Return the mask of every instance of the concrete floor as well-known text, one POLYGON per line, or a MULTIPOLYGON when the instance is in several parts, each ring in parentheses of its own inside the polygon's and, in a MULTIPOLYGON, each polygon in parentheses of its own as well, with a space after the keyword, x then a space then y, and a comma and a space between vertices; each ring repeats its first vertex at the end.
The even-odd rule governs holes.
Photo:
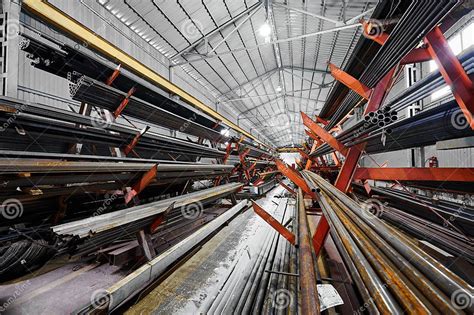
MULTIPOLYGON (((240 271, 250 267, 251 258, 257 255, 263 244, 264 236, 272 230, 270 226, 254 213, 251 208, 232 221, 204 245, 200 250, 150 293, 139 302, 128 310, 126 314, 195 314, 204 313, 212 302, 217 297, 222 286, 233 277, 239 277, 240 271)), ((273 197, 282 193, 284 188, 279 186, 267 194, 265 198, 258 200, 259 204, 278 219, 282 214, 272 201, 273 197)))
POLYGON ((55 268, 55 264, 63 266, 47 272, 41 269, 34 273, 40 275, 28 280, 18 281, 14 283, 0 286, 0 314, 40 314, 57 315, 68 314, 89 303, 94 292, 100 292, 100 290, 108 287, 123 278, 126 273, 115 267, 104 264, 100 265, 96 263, 91 264, 78 262, 74 263, 68 263, 64 265, 60 262, 53 262, 43 268, 48 269, 55 268))

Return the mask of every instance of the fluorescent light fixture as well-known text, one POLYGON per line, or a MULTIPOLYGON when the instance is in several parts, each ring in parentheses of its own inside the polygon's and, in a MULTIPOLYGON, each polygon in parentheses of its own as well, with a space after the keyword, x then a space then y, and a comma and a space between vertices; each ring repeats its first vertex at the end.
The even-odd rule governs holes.
POLYGON ((270 24, 269 25, 268 21, 264 21, 266 22, 260 27, 259 32, 262 37, 268 38, 270 35, 272 31, 270 24))

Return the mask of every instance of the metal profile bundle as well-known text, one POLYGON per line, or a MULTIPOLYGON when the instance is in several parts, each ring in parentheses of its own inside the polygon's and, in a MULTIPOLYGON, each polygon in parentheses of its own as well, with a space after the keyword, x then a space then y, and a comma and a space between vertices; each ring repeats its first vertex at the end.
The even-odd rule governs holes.
MULTIPOLYGON (((314 186, 323 212, 328 221, 336 245, 349 266, 355 271, 354 278, 361 281, 355 281, 363 297, 367 296, 366 304, 373 308, 372 312, 389 313, 396 313, 413 312, 423 314, 458 314, 464 312, 453 305, 451 298, 460 292, 471 293, 473 288, 459 277, 434 259, 396 229, 388 225, 375 216, 366 209, 320 177, 312 172, 304 171, 304 178, 314 186)), ((466 312, 473 313, 474 305, 467 305, 466 312)))
MULTIPOLYGON (((345 66, 344 71, 355 77, 360 77, 364 70, 381 46, 370 38, 372 36, 361 36, 356 45, 345 66)), ((387 20, 392 21, 403 14, 406 10, 410 2, 401 1, 396 3, 390 0, 383 0, 378 2, 372 14, 370 19, 380 22, 387 20)), ((350 91, 348 87, 338 81, 336 81, 331 89, 327 100, 324 104, 319 114, 320 117, 324 119, 329 119, 339 107, 341 103, 350 91)), ((381 31, 377 26, 374 31, 381 31)), ((384 27, 385 29, 385 23, 383 23, 384 27)))
MULTIPOLYGON (((110 298, 106 299, 109 305, 104 306, 110 311, 114 309, 127 300, 141 291, 146 285, 150 284, 178 260, 193 248, 204 240, 213 233, 214 233, 237 214, 248 206, 248 201, 244 200, 239 203, 225 212, 214 220, 204 226, 151 261, 142 266, 106 290, 110 298)), ((91 312, 98 306, 96 305, 91 305, 87 307, 91 312)))
MULTIPOLYGON (((472 228, 474 225, 474 208, 467 205, 443 200, 439 200, 398 189, 383 187, 371 187, 371 194, 375 194, 385 202, 389 206, 400 209, 409 214, 415 215, 440 225, 445 224, 445 220, 453 218, 450 223, 458 229, 462 234, 469 236, 474 236, 474 231, 472 228)), ((353 184, 356 191, 362 193, 365 191, 361 184, 353 184)))
MULTIPOLYGON (((388 109, 399 113, 406 107, 431 95, 432 92, 446 84, 438 69, 424 78, 408 88, 404 90, 389 102, 383 106, 383 109, 388 109)), ((376 126, 368 128, 363 128, 366 123, 365 119, 362 119, 351 127, 337 135, 335 138, 347 145, 350 139, 354 139, 363 136, 369 132, 374 132, 384 130, 389 133, 392 132, 393 123, 385 124, 382 126, 376 126)), ((471 49, 458 57, 463 67, 468 75, 472 75, 474 72, 474 49, 471 49)), ((318 156, 332 152, 334 151, 326 142, 313 153, 314 156, 318 156)), ((462 121, 462 117, 455 117, 454 121, 461 119, 462 121)))
MULTIPOLYGON (((403 57, 415 47, 430 30, 434 27, 452 10, 462 1, 448 0, 434 1, 426 0, 412 1, 405 12, 401 17, 389 35, 388 39, 378 51, 360 77, 359 80, 369 88, 373 88, 389 70, 393 68, 403 57)), ((353 91, 350 91, 336 111, 329 122, 324 129, 329 130, 335 126, 361 101, 361 97, 353 91)))
MULTIPOLYGON (((229 139, 217 131, 199 124, 194 121, 197 116, 193 116, 188 119, 184 118, 155 105, 142 100, 134 96, 129 96, 128 103, 121 113, 130 117, 138 118, 150 126, 154 124, 188 134, 218 142, 225 142, 229 139)), ((70 87, 71 97, 75 100, 98 106, 109 110, 113 112, 116 110, 123 99, 127 98, 127 93, 114 88, 101 82, 85 76, 81 76, 75 83, 70 83, 70 87)))
MULTIPOLYGON (((295 288, 289 283, 296 279, 289 280, 288 273, 295 272, 296 262, 296 252, 293 246, 274 230, 272 230, 268 233, 266 233, 262 240, 263 245, 257 255, 252 255, 251 260, 248 265, 252 267, 240 272, 232 273, 231 277, 222 285, 217 296, 206 303, 199 309, 199 313, 206 314, 229 314, 233 313, 240 314, 260 313, 265 314, 271 313, 274 307, 272 298, 276 291, 287 290, 293 296, 295 288)), ((281 199, 278 204, 276 213, 280 214, 277 219, 282 224, 292 218, 295 214, 295 204, 287 199, 281 199)), ((296 301, 286 307, 282 307, 281 311, 287 311, 291 314, 296 314, 297 303, 296 301)), ((291 228, 293 231, 296 227, 291 228)))
MULTIPOLYGON (((69 79, 73 73, 79 73, 98 81, 105 82, 114 71, 117 66, 105 60, 87 48, 82 46, 78 49, 79 45, 73 46, 58 40, 40 32, 40 30, 34 31, 41 36, 41 39, 37 39, 38 35, 32 36, 25 34, 21 34, 22 38, 20 44, 20 48, 26 52, 28 57, 32 60, 32 66, 58 76, 69 79)), ((142 100, 151 104, 157 104, 164 110, 183 118, 183 123, 187 120, 191 120, 195 123, 212 130, 216 123, 215 120, 204 114, 187 106, 184 102, 174 100, 169 97, 169 93, 166 93, 141 77, 121 67, 120 74, 113 82, 113 86, 120 91, 128 91, 134 86, 136 89, 133 95, 138 99, 142 100)), ((216 130, 217 134, 224 128, 220 126, 216 130)), ((121 99, 115 106, 120 104, 121 99)))
MULTIPOLYGON (((377 127, 363 136, 349 132, 339 135, 336 139, 340 140, 345 146, 350 147, 363 142, 367 142, 366 153, 374 153, 401 150, 414 147, 432 145, 439 141, 466 137, 474 135, 474 131, 469 126, 455 100, 449 100, 440 105, 420 113, 412 117, 396 121, 384 127, 377 127), (384 133, 386 137, 385 144, 381 140, 384 133), (385 131, 389 128, 390 132, 385 131)), ((328 145, 323 145, 309 155, 318 157, 335 151, 328 145)))
POLYGON ((81 238, 85 238, 89 236, 103 232, 134 222, 146 219, 151 219, 155 216, 165 211, 173 203, 175 208, 180 207, 199 202, 203 203, 210 200, 215 200, 234 192, 241 188, 242 184, 236 183, 231 183, 224 185, 170 198, 165 200, 137 206, 97 216, 59 225, 52 227, 52 231, 57 235, 70 236, 75 236, 81 238))
MULTIPOLYGON (((144 173, 156 166, 157 173, 150 185, 176 184, 189 180, 211 179, 217 176, 224 176, 229 174, 234 167, 230 165, 210 164, 178 164, 134 163, 124 162, 120 163, 112 162, 92 162, 49 160, 5 159, 0 159, 0 179, 3 183, 1 195, 9 194, 15 197, 18 193, 18 189, 29 188, 41 189, 43 194, 49 191, 55 191, 58 185, 68 185, 79 184, 84 188, 80 191, 88 190, 94 183, 101 191, 100 184, 106 183, 108 189, 122 189, 137 182, 144 173), (19 177, 18 174, 28 174, 28 177, 19 177)), ((27 216, 26 212, 23 221, 27 216)))
MULTIPOLYGON (((123 147, 132 142, 140 130, 110 122, 103 121, 99 118, 92 118, 64 110, 51 108, 43 105, 30 103, 10 98, 2 97, 0 100, 4 106, 13 109, 13 113, 10 109, 0 113, 0 123, 8 128, 3 132, 0 144, 0 149, 4 149, 20 151, 26 150, 37 151, 47 150, 47 152, 66 153, 70 145, 76 143, 84 143, 99 146, 89 150, 89 152, 101 155, 110 155, 109 147, 123 147), (33 141, 30 137, 37 140, 33 141)), ((169 158, 168 154, 176 154, 188 160, 193 160, 196 156, 217 158, 225 155, 222 151, 188 141, 151 132, 146 132, 141 137, 135 148, 140 157, 149 158, 169 158)))

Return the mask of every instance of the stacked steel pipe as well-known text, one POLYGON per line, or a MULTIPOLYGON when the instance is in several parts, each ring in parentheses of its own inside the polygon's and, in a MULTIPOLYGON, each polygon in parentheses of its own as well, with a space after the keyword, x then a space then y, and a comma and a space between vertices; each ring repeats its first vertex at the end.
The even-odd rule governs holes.
MULTIPOLYGON (((146 122, 150 126, 156 125, 180 131, 180 132, 219 142, 224 142, 228 141, 228 137, 224 136, 219 132, 196 123, 197 115, 191 117, 186 119, 152 104, 142 100, 134 96, 129 96, 128 103, 122 112, 122 114, 139 119, 146 122)), ((80 76, 75 83, 70 83, 70 89, 71 97, 75 100, 98 106, 98 107, 107 109, 113 112, 117 109, 123 100, 128 97, 126 93, 86 76, 80 76)))
MULTIPOLYGON (((296 248, 275 231, 272 230, 262 238, 263 244, 258 254, 251 257, 250 268, 242 271, 242 273, 235 272, 223 285, 216 298, 211 300, 200 308, 201 313, 239 314, 262 313, 268 314, 273 313, 297 314, 296 277, 296 248)), ((295 204, 289 198, 280 199, 276 212, 278 221, 283 224, 293 218, 296 210, 295 204)), ((297 229, 294 223, 288 228, 293 231, 297 229)))
MULTIPOLYGON (((405 312, 423 314, 458 314, 464 312, 451 301, 463 292, 468 297, 474 289, 462 279, 434 259, 422 250, 410 239, 396 229, 388 225, 368 211, 360 204, 356 202, 314 173, 305 170, 304 175, 305 179, 315 187, 323 213, 329 223, 334 241, 341 252, 353 274, 356 283, 367 305, 373 308, 372 312, 397 314, 405 312)), ((471 303, 464 311, 471 313, 474 311, 474 307, 471 303)))
MULTIPOLYGON (((462 1, 445 0, 439 1, 420 0, 411 2, 409 6, 391 32, 387 40, 372 59, 358 79, 368 87, 373 88, 389 70, 393 68, 406 54, 412 50, 433 27, 440 23, 441 20, 462 1)), ((329 130, 335 126, 361 101, 361 97, 351 90, 338 108, 325 128, 329 130)), ((384 32, 383 26, 380 28, 379 32, 384 32)), ((378 33, 373 36, 378 36, 378 33)))
MULTIPOLYGON (((378 216, 387 221, 396 224, 400 229, 404 230, 418 238, 429 241, 447 252, 457 257, 461 257, 466 259, 472 263, 474 260, 473 236, 474 232, 471 227, 474 226, 474 209, 466 204, 461 204, 443 200, 438 200, 428 197, 393 188, 371 187, 371 194, 380 200, 378 207, 383 204, 383 209, 374 209, 378 216)), ((365 190, 362 185, 354 184, 353 186, 358 195, 366 195, 365 190)), ((366 204, 370 204, 370 199, 366 204)))
MULTIPOLYGON (((347 146, 351 146, 364 141, 369 141, 366 152, 392 151, 417 146, 429 145, 441 140, 445 140, 468 136, 472 133, 456 103, 452 101, 446 101, 438 107, 418 114, 411 118, 399 120, 394 115, 399 115, 404 108, 431 95, 437 89, 446 84, 439 70, 437 70, 403 91, 391 100, 378 111, 368 115, 351 127, 337 135, 336 138, 347 146), (389 116, 391 121, 383 124, 383 126, 374 126, 379 123, 378 114, 389 113, 391 115, 379 116, 385 120, 389 116), (383 145, 381 137, 384 132, 387 136, 387 143, 383 145), (434 137, 435 133, 432 127, 436 128, 440 133, 434 137), (405 144, 403 139, 415 142, 405 144), (426 118, 423 122, 415 123, 422 118, 426 118), (413 138, 408 140, 409 136, 416 136, 413 138), (409 130, 409 135, 405 132, 409 130)), ((468 75, 472 75, 474 71, 474 49, 470 49, 458 58, 468 75)), ((322 144, 311 156, 319 156, 333 152, 332 148, 327 144, 322 144)))

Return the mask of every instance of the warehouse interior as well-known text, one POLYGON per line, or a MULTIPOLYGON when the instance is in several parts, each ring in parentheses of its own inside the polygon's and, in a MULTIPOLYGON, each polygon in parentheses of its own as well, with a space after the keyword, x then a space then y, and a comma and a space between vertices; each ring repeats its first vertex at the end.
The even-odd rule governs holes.
POLYGON ((474 314, 474 1, 468 0, 200 0, 1 0, 0 13, 0 314, 474 314))

